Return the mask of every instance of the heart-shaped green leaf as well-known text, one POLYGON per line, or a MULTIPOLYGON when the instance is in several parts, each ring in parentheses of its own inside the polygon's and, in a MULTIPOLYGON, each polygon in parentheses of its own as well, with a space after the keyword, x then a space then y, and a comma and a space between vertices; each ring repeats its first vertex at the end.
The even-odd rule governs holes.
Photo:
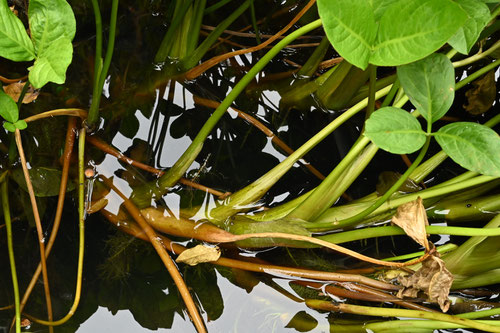
POLYGON ((486 4, 476 0, 455 0, 468 15, 468 18, 463 26, 452 36, 448 42, 454 49, 463 54, 468 54, 473 45, 475 44, 481 32, 489 21, 491 15, 489 9, 486 4))
POLYGON ((401 109, 393 107, 384 107, 372 114, 365 124, 365 135, 371 140, 380 148, 392 153, 399 154, 405 154, 414 152, 423 146, 426 140, 426 134, 422 129, 417 119, 407 112, 401 109))
POLYGON ((13 61, 31 61, 35 56, 33 45, 22 22, 13 13, 8 6, 7 1, 3 0, 0 3, 0 56, 13 61))
POLYGON ((480 124, 468 122, 456 122, 442 127, 438 132, 434 133, 436 139, 443 149, 456 163, 469 170, 492 176, 500 176, 500 136, 492 129, 480 124))
POLYGON ((17 121, 19 116, 19 112, 17 106, 17 105, 13 99, 8 95, 4 92, 2 88, 0 88, 0 116, 1 116, 6 120, 12 123, 16 122, 17 121))
POLYGON ((439 54, 433 54, 433 55, 414 63, 398 67, 397 72, 398 77, 405 92, 413 104, 427 121, 432 123, 444 116, 453 103, 455 91, 455 82, 454 69, 452 63, 445 55, 439 54))
POLYGON ((37 89, 43 87, 46 83, 51 82, 61 84, 65 82, 67 68, 71 62, 73 50, 71 41, 65 37, 61 37, 50 45, 50 47, 45 48, 42 53, 39 54, 29 74, 29 79, 32 85, 37 89))
POLYGON ((13 123, 8 122, 4 122, 3 125, 4 128, 11 132, 15 132, 16 128, 13 123))
POLYGON ((26 121, 22 120, 19 120, 13 124, 17 129, 22 130, 26 129, 27 128, 27 124, 26 121))

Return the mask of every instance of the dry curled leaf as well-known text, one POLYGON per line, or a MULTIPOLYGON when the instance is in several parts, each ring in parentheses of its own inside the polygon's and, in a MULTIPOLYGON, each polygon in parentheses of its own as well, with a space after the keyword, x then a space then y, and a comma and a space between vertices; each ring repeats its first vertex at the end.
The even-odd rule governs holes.
POLYGON ((444 261, 439 256, 439 252, 435 251, 423 261, 421 268, 412 275, 408 277, 399 277, 398 281, 405 287, 398 292, 397 296, 401 298, 404 297, 417 297, 417 294, 421 291, 425 293, 431 302, 437 302, 444 313, 449 309, 450 303, 448 297, 453 280, 453 275, 446 269, 444 261))
POLYGON ((408 236, 409 236, 422 246, 428 251, 429 249, 429 244, 427 239, 426 228, 425 228, 428 224, 427 215, 421 199, 419 196, 417 200, 409 202, 398 207, 396 214, 392 219, 392 222, 402 228, 408 236))
POLYGON ((194 266, 200 263, 211 262, 218 260, 221 254, 220 250, 217 246, 213 247, 202 245, 198 245, 193 248, 184 251, 177 257, 176 262, 181 263, 185 263, 189 265, 194 266))
MULTIPOLYGON (((17 102, 19 98, 25 84, 24 82, 16 82, 3 87, 5 93, 13 98, 13 100, 17 102)), ((23 100, 23 104, 28 104, 32 102, 38 97, 39 93, 39 91, 34 89, 31 85, 30 85, 24 96, 23 100)))
POLYGON ((471 84, 474 86, 465 93, 469 104, 463 106, 466 111, 473 115, 479 115, 484 113, 489 110, 495 101, 497 91, 496 87, 495 76, 495 71, 490 71, 482 77, 471 84))

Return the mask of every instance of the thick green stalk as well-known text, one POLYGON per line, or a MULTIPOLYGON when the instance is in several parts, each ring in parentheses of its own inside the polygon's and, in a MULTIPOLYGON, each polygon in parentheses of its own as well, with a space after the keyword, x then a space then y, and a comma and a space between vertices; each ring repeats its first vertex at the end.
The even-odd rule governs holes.
POLYGON ((196 49, 195 51, 190 54, 184 59, 181 62, 180 66, 182 70, 186 71, 196 66, 209 49, 228 26, 235 20, 248 8, 250 4, 254 0, 245 0, 239 7, 220 23, 217 26, 204 40, 196 49))
POLYGON ((10 264, 12 281, 14 297, 15 313, 15 321, 16 333, 20 333, 21 329, 20 302, 19 291, 15 261, 13 244, 12 237, 12 229, 8 193, 8 179, 2 176, 3 180, 1 186, 2 206, 6 229, 8 250, 9 260, 10 264))
MULTIPOLYGON (((425 251, 419 251, 417 252, 411 253, 383 259, 382 260, 391 262, 395 261, 399 261, 408 260, 423 256, 425 253, 425 251)), ((436 247, 437 252, 441 254, 442 254, 453 251, 459 247, 455 244, 451 243, 436 247)))
POLYGON ((195 50, 198 43, 200 32, 204 11, 206 4, 206 0, 196 0, 194 4, 193 11, 193 16, 191 24, 190 23, 189 34, 187 40, 186 55, 189 56, 195 50))
POLYGON ((211 13, 225 5, 231 1, 233 0, 219 0, 219 1, 215 3, 211 6, 205 9, 204 14, 208 14, 211 13))
POLYGON ((200 130, 191 144, 172 168, 168 170, 165 174, 152 184, 146 184, 134 190, 132 199, 141 209, 150 205, 152 196, 158 197, 166 193, 170 187, 174 185, 177 181, 185 172, 195 159, 202 148, 204 140, 208 136, 219 120, 237 97, 254 78, 269 62, 275 56, 286 46, 298 37, 308 32, 321 26, 321 20, 318 19, 296 30, 284 38, 263 56, 235 86, 217 108, 200 130))
POLYGON ((261 42, 260 34, 259 29, 257 22, 256 17, 254 2, 252 2, 250 6, 250 10, 252 26, 255 32, 255 37, 257 44, 260 44, 261 42))
POLYGON ((102 19, 99 6, 97 0, 91 0, 94 13, 95 22, 96 28, 96 38, 94 66, 93 91, 93 96, 95 96, 99 93, 98 86, 98 81, 100 76, 100 72, 102 67, 102 19))
MULTIPOLYGON (((108 43, 105 57, 102 69, 99 73, 99 78, 97 81, 97 87, 95 87, 91 105, 89 110, 88 117, 86 121, 88 127, 92 129, 95 125, 99 117, 99 108, 102 91, 107 74, 111 61, 114 49, 114 45, 116 32, 116 27, 117 15, 119 0, 113 0, 112 2, 110 22, 109 31, 108 43)), ((96 61, 100 61, 97 58, 96 61)), ((97 46, 96 51, 97 53, 97 46)))
POLYGON ((297 73, 298 78, 305 77, 311 77, 317 70, 319 65, 323 59, 330 45, 328 38, 324 36, 320 43, 316 48, 313 53, 308 59, 305 64, 301 67, 297 73))

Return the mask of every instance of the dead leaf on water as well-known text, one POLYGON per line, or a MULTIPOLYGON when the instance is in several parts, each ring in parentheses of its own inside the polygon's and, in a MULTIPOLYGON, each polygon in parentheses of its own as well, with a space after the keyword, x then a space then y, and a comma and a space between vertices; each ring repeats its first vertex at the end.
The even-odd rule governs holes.
POLYGON ((473 115, 479 115, 484 113, 489 110, 495 101, 497 92, 495 78, 495 72, 496 71, 492 70, 479 79, 475 80, 472 84, 474 86, 465 93, 469 104, 463 106, 466 111, 473 115))
POLYGON ((419 196, 417 200, 404 204, 398 207, 396 214, 392 219, 392 222, 402 228, 408 236, 409 236, 422 246, 428 251, 430 247, 427 239, 426 228, 425 228, 428 224, 427 215, 421 199, 419 196))
POLYGON ((200 263, 211 262, 218 260, 221 254, 220 249, 216 246, 214 247, 202 245, 198 245, 193 248, 184 251, 177 257, 176 262, 181 263, 185 263, 189 265, 194 266, 200 263))
MULTIPOLYGON (((16 82, 3 87, 4 90, 6 94, 10 96, 17 102, 19 98, 23 88, 25 84, 24 82, 16 82)), ((28 104, 32 102, 37 98, 39 94, 39 90, 36 90, 30 85, 23 99, 23 104, 28 104)))
POLYGON ((415 298, 420 291, 424 292, 428 297, 431 302, 437 302, 444 313, 449 309, 450 303, 448 297, 453 280, 453 275, 446 269, 444 261, 439 256, 439 252, 435 251, 428 258, 423 261, 421 268, 412 275, 408 277, 399 277, 398 281, 405 287, 398 292, 397 297, 401 298, 406 297, 410 297, 415 298))

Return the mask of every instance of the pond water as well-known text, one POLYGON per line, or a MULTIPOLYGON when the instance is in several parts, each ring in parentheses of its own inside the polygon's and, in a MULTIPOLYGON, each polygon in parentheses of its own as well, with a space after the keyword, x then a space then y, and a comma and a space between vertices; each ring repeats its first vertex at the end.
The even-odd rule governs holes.
MULTIPOLYGON (((168 25, 170 2, 152 1, 120 1, 116 47, 102 100, 102 121, 94 135, 127 156, 160 169, 169 168, 182 155, 213 110, 195 103, 197 96, 220 102, 255 60, 252 55, 243 55, 213 68, 195 80, 179 82, 168 80, 161 70, 164 66, 152 62, 168 25)), ((98 213, 87 217, 84 274, 81 301, 76 313, 66 324, 56 328, 54 332, 195 332, 176 287, 156 253, 149 244, 126 235, 98 213)), ((361 318, 353 315, 342 315, 313 310, 302 301, 307 292, 340 302, 341 298, 301 286, 296 281, 307 281, 283 275, 256 273, 209 264, 192 267, 180 264, 179 268, 198 305, 209 332, 329 332, 334 330, 332 323, 354 323, 361 318)), ((287 156, 262 133, 231 110, 221 120, 208 138, 199 156, 189 169, 185 178, 222 192, 235 192, 258 178, 287 156)), ((234 105, 262 122, 294 150, 341 113, 326 110, 314 103, 302 110, 284 107, 279 93, 261 78, 238 97, 234 105)), ((74 8, 78 22, 73 61, 64 86, 49 85, 41 94, 36 103, 25 107, 26 113, 36 113, 65 106, 87 108, 90 100, 95 36, 90 2, 69 1, 74 8)), ((75 284, 78 236, 76 193, 72 191, 67 196, 61 228, 48 264, 55 318, 63 317, 72 304, 75 284)), ((225 256, 246 261, 334 271, 360 267, 355 261, 330 251, 309 249, 272 249, 248 250, 227 246, 223 251, 225 256)), ((35 230, 29 219, 26 193, 13 185, 13 204, 17 220, 14 226, 15 247, 21 291, 25 288, 37 263, 38 249, 35 230)), ((27 129, 24 139, 31 166, 57 167, 65 132, 66 118, 42 120, 27 129)), ((304 158, 325 175, 344 156, 359 135, 365 117, 361 114, 352 119, 327 138, 304 158)), ((154 179, 152 175, 131 166, 87 143, 87 164, 99 175, 111 178, 127 197, 131 195, 132 188, 154 179)), ((321 183, 302 163, 298 163, 262 198, 260 204, 270 207, 295 198, 321 183)), ((381 171, 405 171, 405 165, 399 156, 380 153, 347 192, 350 197, 357 198, 373 192, 381 171)), ((215 196, 183 185, 177 185, 155 205, 166 207, 176 215, 183 209, 200 206, 205 208, 214 206, 215 196)), ((286 72, 294 69, 293 63, 304 64, 321 38, 322 31, 313 31, 311 38, 300 41, 306 46, 284 49, 266 69, 266 75, 286 72)), ((419 246, 399 237, 348 243, 347 247, 381 258, 419 250, 419 246)), ((0 242, 0 307, 10 303, 12 296, 6 245, 0 242)), ((290 5, 291 12, 265 21, 264 33, 275 33, 297 13, 292 3, 270 2, 272 13, 290 5)), ((43 289, 39 282, 25 311, 39 317, 46 317, 43 289)), ((39 198, 47 234, 52 227, 57 197, 39 198)), ((123 201, 117 194, 109 193, 106 211, 118 215, 123 201)), ((12 318, 12 311, 0 311, 0 332, 6 332, 12 318)), ((447 179, 460 170, 447 162, 436 178, 447 179)), ((231 29, 236 30, 252 22, 246 13, 231 29)), ((25 332, 49 332, 46 327, 33 323, 25 332)), ((253 45, 255 40, 245 37, 232 37, 239 43, 253 45)), ((211 55, 231 50, 223 44, 207 54, 211 55)), ((174 241, 190 247, 197 242, 173 237, 174 241)), ((104 192, 96 179, 94 192, 97 197, 104 192)), ((104 1, 103 20, 107 22, 109 5, 104 1)), ((257 8, 257 17, 267 17, 266 8, 257 8)), ((206 25, 217 24, 217 16, 210 16, 206 25)), ((448 240, 433 236, 432 240, 440 245, 448 240)), ((330 49, 326 58, 335 57, 330 49)), ((463 103, 463 97, 458 97, 456 104, 463 103)), ((462 241, 457 237, 451 237, 451 241, 462 241)), ((69 176, 76 180, 76 171, 69 176)))

